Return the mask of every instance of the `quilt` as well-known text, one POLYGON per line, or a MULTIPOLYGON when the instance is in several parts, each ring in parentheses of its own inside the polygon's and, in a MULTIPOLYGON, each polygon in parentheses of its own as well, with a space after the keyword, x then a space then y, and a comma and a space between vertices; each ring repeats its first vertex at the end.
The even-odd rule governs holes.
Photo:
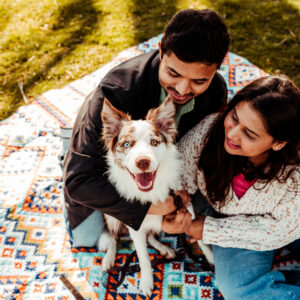
MULTIPOLYGON (((102 299, 135 300, 146 299, 139 292, 139 273, 129 273, 120 287, 116 289, 106 289, 103 285, 101 263, 105 253, 93 248, 74 248, 71 244, 63 221, 61 192, 63 182, 60 161, 63 150, 61 127, 71 128, 77 112, 84 99, 97 85, 101 79, 111 68, 132 57, 157 48, 162 35, 159 35, 131 48, 124 50, 100 69, 61 88, 50 90, 37 97, 32 104, 20 107, 13 115, 0 123, 0 292, 0 299, 37 300, 60 300, 79 299, 73 295, 74 289, 80 293, 82 299, 102 299), (60 279, 62 275, 72 284, 73 289, 60 279)), ((182 260, 160 265, 154 268, 154 290, 150 299, 156 300, 177 299, 223 299, 212 272, 195 272, 192 261, 186 257, 182 260)), ((233 53, 228 53, 222 65, 220 71, 228 84, 229 99, 243 86, 266 73, 245 59, 233 53)), ((122 265, 134 247, 128 237, 123 237, 118 244, 117 264, 122 265)), ((178 251, 180 247, 176 236, 162 234, 160 239, 178 251)), ((276 268, 288 268, 300 262, 286 260, 274 266, 276 268)), ((154 250, 148 250, 152 259, 159 256, 154 250)), ((194 252, 201 257, 201 250, 194 246, 194 252)), ((114 283, 114 275, 106 279, 114 283)))

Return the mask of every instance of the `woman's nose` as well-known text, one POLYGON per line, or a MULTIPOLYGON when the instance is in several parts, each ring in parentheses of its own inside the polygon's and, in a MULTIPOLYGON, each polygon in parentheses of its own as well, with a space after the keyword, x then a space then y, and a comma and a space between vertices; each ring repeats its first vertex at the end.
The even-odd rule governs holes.
POLYGON ((237 126, 231 126, 228 131, 227 136, 229 139, 233 140, 233 141, 238 139, 239 137, 239 127, 237 126))

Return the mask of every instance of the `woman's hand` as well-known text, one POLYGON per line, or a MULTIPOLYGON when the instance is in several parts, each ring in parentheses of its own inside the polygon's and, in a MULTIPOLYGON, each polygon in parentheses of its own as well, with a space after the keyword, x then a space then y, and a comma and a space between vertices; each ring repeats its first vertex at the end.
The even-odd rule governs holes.
POLYGON ((192 215, 187 211, 185 207, 180 210, 179 210, 175 213, 165 216, 162 223, 162 230, 168 233, 173 234, 184 233, 189 230, 192 223, 192 215))
POLYGON ((199 215, 195 220, 194 219, 191 225, 186 232, 190 237, 189 242, 192 243, 193 243, 199 240, 202 240, 203 236, 203 228, 205 220, 205 216, 203 216, 199 215))

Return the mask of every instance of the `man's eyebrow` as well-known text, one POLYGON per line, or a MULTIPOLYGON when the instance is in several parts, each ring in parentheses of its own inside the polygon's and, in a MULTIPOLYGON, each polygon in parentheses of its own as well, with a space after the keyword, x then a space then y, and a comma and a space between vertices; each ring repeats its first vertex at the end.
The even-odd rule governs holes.
MULTIPOLYGON (((258 134, 247 127, 245 127, 246 130, 255 135, 258 137, 260 136, 258 134)), ((235 107, 233 110, 234 114, 237 119, 238 120, 239 120, 235 107)))
MULTIPOLYGON (((178 76, 183 76, 181 74, 176 71, 176 70, 169 66, 170 67, 168 67, 170 71, 174 73, 178 76)), ((194 81, 199 81, 203 82, 208 81, 208 78, 200 78, 198 79, 191 79, 194 81)))

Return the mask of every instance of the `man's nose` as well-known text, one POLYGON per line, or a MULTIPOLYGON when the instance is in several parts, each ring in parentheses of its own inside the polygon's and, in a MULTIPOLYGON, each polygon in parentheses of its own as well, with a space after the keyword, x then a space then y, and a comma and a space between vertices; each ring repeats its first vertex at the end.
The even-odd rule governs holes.
POLYGON ((176 88, 175 86, 177 92, 182 96, 189 94, 191 91, 190 87, 190 83, 186 80, 181 80, 176 84, 176 88))

